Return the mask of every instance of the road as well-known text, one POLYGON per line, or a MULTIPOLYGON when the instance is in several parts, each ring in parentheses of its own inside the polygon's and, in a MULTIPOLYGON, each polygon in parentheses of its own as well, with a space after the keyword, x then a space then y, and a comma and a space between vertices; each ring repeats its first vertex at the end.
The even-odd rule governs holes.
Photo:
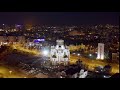
POLYGON ((11 68, 5 65, 0 65, 0 76, 1 74, 0 78, 31 78, 26 75, 13 69, 14 68, 11 68))
POLYGON ((4 65, 0 68, 0 72, 1 72, 3 76, 7 78, 8 77, 12 77, 16 78, 20 77, 18 75, 22 73, 24 73, 26 76, 25 76, 27 79, 27 76, 35 78, 33 77, 42 78, 47 78, 51 76, 47 73, 49 72, 45 70, 42 70, 41 65, 41 63, 45 60, 47 59, 42 57, 41 57, 39 52, 34 50, 30 51, 32 50, 26 49, 18 45, 14 46, 10 46, 14 49, 17 49, 17 52, 12 53, 14 52, 12 52, 8 54, 7 55, 7 51, 2 61, 4 62, 4 65), (18 68, 16 69, 17 75, 15 75, 17 76, 13 75, 13 73, 11 74, 12 76, 9 75, 9 70, 7 70, 5 65, 8 65, 10 67, 15 68, 13 69, 18 68), (28 52, 27 53, 27 54, 24 53, 28 52), (22 62, 22 66, 21 64, 22 62), (19 71, 21 72, 18 72, 19 71))
MULTIPOLYGON (((81 57, 82 56, 73 55, 71 54, 70 58, 70 62, 71 64, 75 63, 78 59, 82 60, 84 64, 88 65, 88 68, 91 70, 95 69, 94 68, 94 67, 99 66, 104 66, 108 64, 108 63, 100 61, 101 60, 91 60, 87 58, 81 57)), ((19 46, 13 46, 19 50, 31 53, 37 56, 41 54, 41 53, 36 50, 31 50, 25 49, 22 47, 18 45, 19 46)), ((111 74, 118 73, 119 73, 119 65, 117 64, 109 63, 112 67, 111 74)))
MULTIPOLYGON (((87 67, 91 70, 95 69, 94 68, 94 67, 99 66, 104 66, 108 64, 108 63, 97 60, 91 60, 87 58, 81 57, 82 56, 71 55, 70 60, 71 65, 72 64, 75 63, 79 58, 82 62, 83 60, 83 64, 84 63, 89 66, 87 67)), ((119 65, 117 64, 110 63, 110 64, 112 67, 111 73, 114 74, 115 73, 119 73, 119 65)))
POLYGON ((36 50, 32 50, 26 49, 18 44, 12 46, 13 49, 17 49, 17 50, 30 53, 34 55, 39 55, 40 53, 40 52, 36 50))
POLYGON ((4 58, 5 63, 9 66, 14 67, 12 68, 17 68, 16 71, 18 71, 18 70, 23 73, 29 76, 35 78, 33 77, 46 78, 50 76, 50 75, 47 71, 42 69, 41 64, 42 63, 43 63, 45 58, 43 58, 39 56, 27 55, 23 55, 19 53, 20 54, 14 53, 12 53, 8 55, 4 58))

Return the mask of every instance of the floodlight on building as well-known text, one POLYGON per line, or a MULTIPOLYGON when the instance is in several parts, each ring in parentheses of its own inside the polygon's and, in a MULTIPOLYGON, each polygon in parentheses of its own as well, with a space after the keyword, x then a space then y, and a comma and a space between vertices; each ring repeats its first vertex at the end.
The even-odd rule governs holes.
POLYGON ((43 53, 43 55, 46 55, 44 56, 48 55, 48 51, 46 50, 44 50, 43 53))

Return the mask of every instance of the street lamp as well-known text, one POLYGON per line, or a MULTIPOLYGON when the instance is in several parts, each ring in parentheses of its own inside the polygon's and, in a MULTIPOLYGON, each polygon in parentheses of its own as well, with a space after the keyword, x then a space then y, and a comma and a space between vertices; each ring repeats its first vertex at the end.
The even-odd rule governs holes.
POLYGON ((89 54, 90 58, 92 55, 93 54, 89 54))
POLYGON ((43 53, 43 55, 46 55, 44 56, 48 55, 48 51, 46 50, 44 50, 43 53))
POLYGON ((79 52, 78 55, 79 56, 80 56, 79 52))
POLYGON ((9 71, 10 75, 12 72, 13 71, 9 71))

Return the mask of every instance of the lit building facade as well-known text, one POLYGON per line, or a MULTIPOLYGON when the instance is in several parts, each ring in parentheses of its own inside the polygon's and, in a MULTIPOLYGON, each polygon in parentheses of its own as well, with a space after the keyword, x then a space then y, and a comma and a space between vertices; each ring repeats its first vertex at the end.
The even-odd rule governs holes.
POLYGON ((59 64, 63 63, 61 64, 67 65, 69 61, 70 57, 70 52, 67 46, 64 46, 64 40, 56 40, 57 45, 55 46, 51 46, 51 48, 50 59, 53 65, 59 64))
POLYGON ((119 62, 119 52, 115 53, 112 53, 112 61, 115 62, 119 62))
POLYGON ((18 36, 17 38, 17 42, 21 44, 23 44, 27 41, 26 40, 24 36, 18 36))
POLYGON ((102 61, 104 58, 104 44, 102 43, 98 43, 98 48, 97 59, 101 59, 102 61))
POLYGON ((25 37, 23 36, 0 36, 0 45, 9 44, 15 44, 19 43, 19 44, 23 43, 24 45, 25 41, 25 37))
POLYGON ((14 36, 8 36, 7 38, 9 39, 7 39, 9 43, 16 43, 17 41, 16 42, 16 37, 14 36))
POLYGON ((70 34, 68 35, 72 36, 81 35, 86 35, 82 32, 80 32, 75 30, 68 33, 70 34))
POLYGON ((2 45, 7 42, 7 40, 6 36, 0 36, 0 45, 2 45))

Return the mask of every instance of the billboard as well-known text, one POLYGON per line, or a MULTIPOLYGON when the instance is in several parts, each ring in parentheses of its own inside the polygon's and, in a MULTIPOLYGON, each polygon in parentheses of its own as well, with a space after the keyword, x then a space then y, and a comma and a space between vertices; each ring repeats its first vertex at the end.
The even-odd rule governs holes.
POLYGON ((37 43, 44 42, 46 40, 44 39, 34 39, 34 41, 32 42, 37 43))

